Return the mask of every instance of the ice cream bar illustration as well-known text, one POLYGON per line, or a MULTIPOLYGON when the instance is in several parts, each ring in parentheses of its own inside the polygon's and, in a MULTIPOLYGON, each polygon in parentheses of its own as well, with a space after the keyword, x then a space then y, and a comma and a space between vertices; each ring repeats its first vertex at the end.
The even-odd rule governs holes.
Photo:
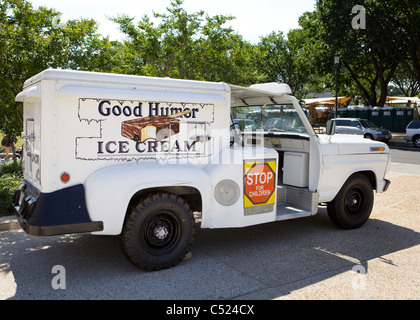
POLYGON ((122 122, 121 131, 122 136, 141 143, 149 139, 152 139, 158 141, 165 139, 172 135, 179 133, 179 119, 175 119, 192 111, 188 110, 183 112, 182 112, 168 116, 151 116, 143 118, 130 120, 122 122))

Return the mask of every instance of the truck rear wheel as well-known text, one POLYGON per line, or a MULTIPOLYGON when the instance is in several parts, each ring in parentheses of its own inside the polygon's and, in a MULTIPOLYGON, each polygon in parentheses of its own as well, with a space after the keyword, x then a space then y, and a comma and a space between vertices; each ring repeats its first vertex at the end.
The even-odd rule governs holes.
POLYGON ((174 266, 180 262, 188 252, 194 239, 195 233, 195 222, 193 213, 189 206, 181 197, 168 193, 156 193, 147 196, 138 202, 128 213, 122 233, 121 244, 125 255, 131 263, 140 268, 149 271, 165 269, 174 266))
POLYGON ((353 174, 343 186, 333 201, 327 204, 328 214, 333 223, 339 227, 345 229, 353 229, 362 226, 368 219, 372 211, 374 199, 372 186, 368 178, 361 174, 353 174))

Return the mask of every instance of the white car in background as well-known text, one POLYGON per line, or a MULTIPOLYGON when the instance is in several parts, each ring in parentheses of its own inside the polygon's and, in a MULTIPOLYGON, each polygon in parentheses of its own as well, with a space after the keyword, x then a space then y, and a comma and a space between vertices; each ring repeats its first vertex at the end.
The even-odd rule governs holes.
POLYGON ((406 130, 406 134, 403 139, 409 142, 411 141, 415 147, 420 148, 420 120, 413 120, 407 125, 406 130))
POLYGON ((340 134, 349 134, 362 135, 366 138, 373 140, 378 140, 387 143, 392 137, 391 131, 385 128, 380 128, 370 121, 365 119, 353 118, 336 118, 328 121, 327 126, 327 132, 328 128, 333 129, 335 124, 335 133, 340 134))

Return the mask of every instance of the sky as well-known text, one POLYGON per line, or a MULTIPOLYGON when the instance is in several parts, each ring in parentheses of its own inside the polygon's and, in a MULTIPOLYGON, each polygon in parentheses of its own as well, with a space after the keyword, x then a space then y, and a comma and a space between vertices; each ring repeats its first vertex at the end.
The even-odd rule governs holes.
MULTIPOLYGON (((231 15, 237 18, 224 26, 231 26, 246 40, 254 44, 259 42, 261 36, 265 36, 274 31, 282 31, 286 35, 290 29, 299 28, 298 19, 305 11, 313 11, 315 6, 315 0, 185 0, 182 6, 189 14, 203 10, 210 16, 219 15, 231 15)), ((170 7, 171 0, 29 0, 35 8, 42 6, 53 8, 62 13, 61 22, 72 19, 91 18, 99 23, 98 33, 104 36, 109 36, 111 40, 122 40, 125 36, 119 32, 117 24, 109 21, 108 17, 116 17, 122 14, 126 14, 138 21, 145 15, 153 19, 153 12, 160 13, 167 13, 166 8, 170 7)))

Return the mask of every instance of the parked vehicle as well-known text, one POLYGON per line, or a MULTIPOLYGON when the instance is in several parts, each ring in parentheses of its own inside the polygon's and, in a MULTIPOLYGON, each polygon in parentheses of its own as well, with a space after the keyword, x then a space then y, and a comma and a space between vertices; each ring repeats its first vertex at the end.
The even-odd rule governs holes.
POLYGON ((332 222, 341 228, 350 229, 362 226, 369 218, 374 202, 374 189, 378 193, 386 191, 390 182, 386 177, 390 162, 389 148, 385 143, 341 135, 317 135, 288 85, 273 83, 252 85, 245 87, 221 83, 49 69, 27 80, 15 100, 23 102, 24 182, 16 192, 13 202, 20 224, 27 233, 34 235, 51 235, 86 232, 102 235, 120 235, 123 252, 134 265, 145 270, 157 270, 174 266, 183 259, 192 246, 196 228, 234 228, 310 216, 317 213, 319 204, 326 205, 332 222), (239 130, 232 119, 241 119, 238 123, 255 122, 260 128, 239 130), (270 119, 284 119, 275 126, 270 119))
POLYGON ((415 147, 420 148, 420 120, 413 120, 407 125, 406 129, 406 133, 404 137, 403 137, 405 141, 412 142, 415 147))
POLYGON ((391 131, 385 128, 380 128, 370 121, 365 119, 355 118, 336 118, 328 121, 327 124, 327 131, 329 127, 330 128, 335 127, 335 133, 344 134, 349 134, 362 135, 366 138, 374 140, 378 140, 387 143, 392 137, 391 131))

